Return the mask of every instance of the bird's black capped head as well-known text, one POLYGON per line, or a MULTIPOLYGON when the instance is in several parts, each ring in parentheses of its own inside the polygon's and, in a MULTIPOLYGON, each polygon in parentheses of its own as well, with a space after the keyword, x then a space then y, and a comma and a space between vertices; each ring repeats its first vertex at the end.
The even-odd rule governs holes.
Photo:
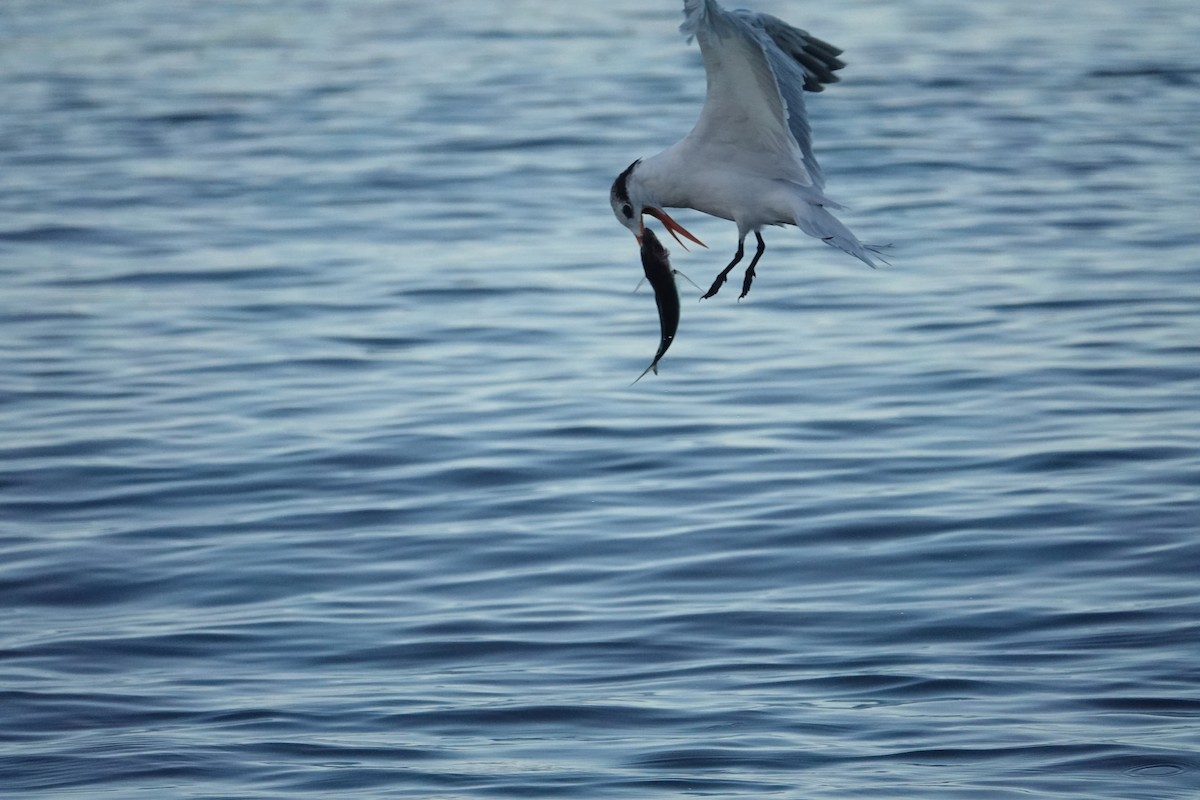
POLYGON ((614 214, 619 222, 629 229, 637 236, 641 237, 642 225, 641 219, 643 208, 635 205, 631 196, 631 178, 636 168, 640 163, 640 159, 635 161, 617 176, 612 185, 610 193, 610 202, 614 214))
POLYGON ((645 228, 642 217, 646 213, 661 221, 674 238, 687 249, 680 238, 680 234, 695 243, 705 246, 701 241, 672 219, 659 205, 648 198, 646 189, 639 177, 637 169, 642 162, 640 158, 631 164, 614 179, 610 192, 610 203, 614 214, 618 221, 633 233, 641 244, 645 228))

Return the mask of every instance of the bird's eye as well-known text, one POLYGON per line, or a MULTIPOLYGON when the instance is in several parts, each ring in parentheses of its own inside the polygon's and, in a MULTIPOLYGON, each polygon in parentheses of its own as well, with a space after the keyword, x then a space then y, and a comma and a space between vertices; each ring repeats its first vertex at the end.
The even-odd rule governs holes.
POLYGON ((634 215, 633 210, 630 204, 626 203, 621 206, 621 212, 626 219, 632 219, 634 215))

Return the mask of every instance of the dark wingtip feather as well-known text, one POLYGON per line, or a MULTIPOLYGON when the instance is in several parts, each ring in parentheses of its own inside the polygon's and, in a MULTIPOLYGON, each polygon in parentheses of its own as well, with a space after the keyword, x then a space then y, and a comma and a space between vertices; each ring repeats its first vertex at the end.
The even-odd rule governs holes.
POLYGON ((799 29, 790 26, 774 17, 763 15, 766 31, 780 48, 804 69, 806 79, 804 89, 811 92, 821 92, 826 84, 834 83, 840 80, 834 73, 846 65, 838 56, 844 51, 799 29))

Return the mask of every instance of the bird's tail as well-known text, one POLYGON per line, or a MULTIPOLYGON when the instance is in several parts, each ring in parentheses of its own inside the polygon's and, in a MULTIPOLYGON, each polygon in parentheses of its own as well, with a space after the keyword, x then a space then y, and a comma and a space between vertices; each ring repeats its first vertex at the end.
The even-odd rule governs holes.
POLYGON ((860 242, 854 234, 823 205, 817 205, 802 199, 797 202, 795 224, 807 234, 823 241, 827 244, 854 256, 873 268, 878 268, 871 255, 871 249, 860 242))

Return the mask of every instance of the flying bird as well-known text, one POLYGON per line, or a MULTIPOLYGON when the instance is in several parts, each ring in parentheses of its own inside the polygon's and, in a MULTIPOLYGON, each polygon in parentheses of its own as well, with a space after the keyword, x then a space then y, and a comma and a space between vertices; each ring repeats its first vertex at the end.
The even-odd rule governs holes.
POLYGON ((679 30, 699 42, 707 77, 706 99, 692 132, 659 154, 635 161, 615 178, 609 197, 616 218, 642 242, 645 213, 657 218, 682 245, 680 236, 703 246, 701 241, 668 215, 664 208, 689 208, 737 223, 739 245, 731 262, 719 274, 703 298, 714 296, 744 255, 746 235, 753 233, 758 247, 745 273, 741 297, 747 295, 766 246, 760 230, 766 225, 795 225, 806 233, 875 267, 870 250, 830 212, 841 207, 824 196, 824 178, 814 154, 803 92, 817 92, 840 78, 833 73, 842 68, 841 50, 773 16, 746 10, 725 11, 715 0, 684 0, 685 19, 679 30))

